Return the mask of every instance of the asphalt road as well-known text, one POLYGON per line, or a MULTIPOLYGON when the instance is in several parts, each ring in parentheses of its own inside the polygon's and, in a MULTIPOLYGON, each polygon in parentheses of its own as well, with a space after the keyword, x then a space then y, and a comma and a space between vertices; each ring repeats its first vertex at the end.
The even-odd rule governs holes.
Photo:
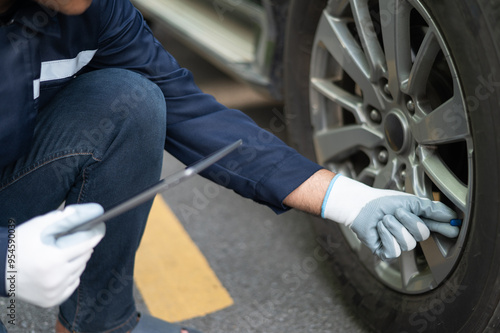
MULTIPOLYGON (((195 204, 196 193, 205 191, 209 182, 200 176, 176 187, 175 192, 167 193, 164 198, 185 229, 204 255, 213 270, 234 301, 233 305, 219 311, 184 321, 185 325, 209 333, 267 332, 271 333, 278 332, 302 333, 309 332, 369 332, 342 297, 342 291, 332 274, 332 269, 316 241, 307 214, 293 211, 277 216, 270 209, 243 198, 226 189, 218 188, 215 195, 208 195, 202 206, 195 204), (196 208, 197 214, 186 214, 182 207, 196 208)), ((158 36, 167 49, 176 57, 180 64, 192 70, 199 85, 204 91, 214 95, 219 101, 230 107, 240 109, 254 118, 262 127, 267 128, 282 121, 282 105, 261 97, 244 85, 231 79, 181 45, 165 33, 157 31, 158 36)), ((45 310, 18 301, 16 311, 16 326, 7 325, 9 332, 53 332, 57 308, 45 310)), ((166 154, 164 174, 178 170, 182 165, 166 154)), ((4 323, 7 319, 7 299, 0 299, 0 317, 4 323)), ((148 306, 137 291, 138 306, 141 311, 148 312, 148 306)), ((283 126, 273 126, 276 135, 286 140, 283 126)))

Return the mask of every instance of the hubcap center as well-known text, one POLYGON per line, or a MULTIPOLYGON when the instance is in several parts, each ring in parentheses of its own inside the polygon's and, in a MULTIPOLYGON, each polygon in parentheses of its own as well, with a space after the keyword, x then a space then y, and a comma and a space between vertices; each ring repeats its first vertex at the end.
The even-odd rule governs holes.
POLYGON ((406 121, 403 116, 398 113, 394 111, 388 114, 384 122, 384 129, 386 140, 390 148, 397 153, 401 153, 405 148, 407 144, 408 140, 407 131, 408 127, 406 121))

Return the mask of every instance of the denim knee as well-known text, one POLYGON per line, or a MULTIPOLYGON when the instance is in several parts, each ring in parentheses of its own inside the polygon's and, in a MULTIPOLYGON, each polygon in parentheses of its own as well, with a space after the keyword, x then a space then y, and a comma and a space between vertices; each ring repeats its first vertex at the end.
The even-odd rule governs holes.
POLYGON ((111 114, 129 122, 136 136, 140 136, 144 135, 149 136, 158 132, 150 130, 161 128, 161 132, 165 132, 166 120, 166 109, 164 96, 160 88, 153 82, 139 74, 128 70, 120 69, 105 69, 86 74, 91 76, 86 79, 99 83, 99 86, 104 86, 105 90, 109 97, 107 103, 109 107, 108 110, 111 114))
MULTIPOLYGON (((162 91, 156 84, 139 74, 128 70, 120 69, 104 69, 84 74, 78 78, 79 89, 84 89, 87 96, 89 105, 86 116, 93 124, 91 129, 86 131, 82 142, 94 144, 111 132, 115 132, 122 139, 118 142, 132 141, 141 146, 141 152, 146 153, 153 147, 164 146, 166 130, 166 106, 162 91), (135 140, 126 140, 131 137, 135 140)), ((101 157, 104 151, 97 152, 97 158, 101 157)))
POLYGON ((150 133, 152 129, 160 129, 165 133, 166 119, 166 111, 165 100, 162 91, 156 84, 139 74, 128 70, 118 69, 106 69, 96 72, 97 79, 100 80, 100 77, 105 76, 107 84, 106 88, 109 92, 111 96, 109 112, 116 114, 123 119, 130 120, 136 136, 148 136, 157 132, 150 133))

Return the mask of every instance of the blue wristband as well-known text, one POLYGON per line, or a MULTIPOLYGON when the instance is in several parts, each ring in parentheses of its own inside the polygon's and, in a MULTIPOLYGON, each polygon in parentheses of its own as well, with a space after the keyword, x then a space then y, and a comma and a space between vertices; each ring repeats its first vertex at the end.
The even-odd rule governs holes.
POLYGON ((335 182, 341 175, 339 174, 337 174, 332 180, 330 183, 323 201, 321 209, 321 217, 324 218, 325 218, 324 213, 330 194, 332 188, 335 182))

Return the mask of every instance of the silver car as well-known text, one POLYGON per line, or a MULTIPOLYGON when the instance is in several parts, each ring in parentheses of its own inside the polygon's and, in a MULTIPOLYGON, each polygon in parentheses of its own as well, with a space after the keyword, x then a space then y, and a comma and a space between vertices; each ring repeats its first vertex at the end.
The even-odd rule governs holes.
POLYGON ((451 240, 436 234, 392 263, 381 262, 364 247, 350 230, 321 220, 313 220, 324 246, 331 254, 334 271, 360 316, 377 332, 469 332, 498 331, 500 326, 500 161, 500 140, 497 132, 500 128, 500 1, 492 0, 223 0, 134 0, 135 5, 151 20, 165 24, 184 42, 216 65, 259 91, 285 103, 288 126, 289 143, 307 156, 328 168, 373 186, 404 191, 441 201, 454 208, 463 221, 459 237, 451 240))

